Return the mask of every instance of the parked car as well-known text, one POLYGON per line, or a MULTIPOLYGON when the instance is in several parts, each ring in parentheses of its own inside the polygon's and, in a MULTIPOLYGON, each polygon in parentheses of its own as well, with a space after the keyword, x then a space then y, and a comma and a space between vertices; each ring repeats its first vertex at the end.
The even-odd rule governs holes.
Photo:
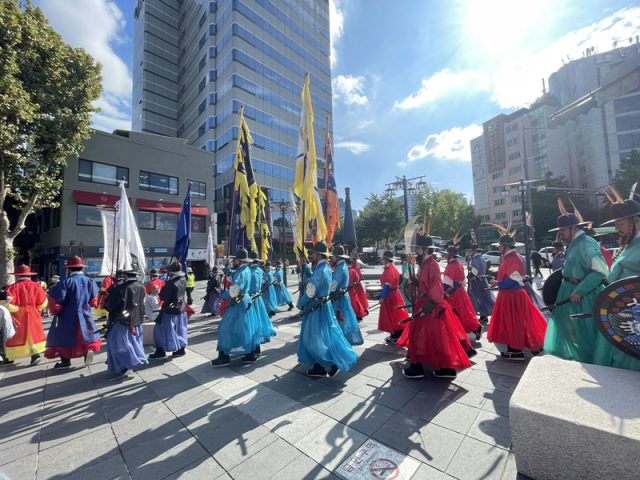
POLYGON ((499 265, 500 263, 501 256, 499 251, 488 251, 483 254, 482 257, 485 261, 489 262, 492 266, 495 265, 499 265))
POLYGON ((553 258, 553 252, 554 248, 550 246, 546 247, 544 247, 538 250, 542 258, 542 267, 548 267, 551 265, 553 258))

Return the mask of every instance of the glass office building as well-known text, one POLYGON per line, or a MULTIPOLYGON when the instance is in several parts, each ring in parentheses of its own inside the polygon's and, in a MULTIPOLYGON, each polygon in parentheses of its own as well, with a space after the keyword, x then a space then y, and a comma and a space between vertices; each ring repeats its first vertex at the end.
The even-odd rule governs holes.
POLYGON ((326 118, 332 116, 331 89, 329 12, 328 0, 138 0, 135 10, 133 112, 133 130, 183 138, 187 143, 214 153, 213 181, 214 209, 218 213, 219 239, 225 239, 232 191, 233 165, 238 129, 238 114, 242 105, 254 142, 253 155, 256 178, 261 186, 268 188, 275 220, 281 215, 277 202, 289 199, 288 189, 293 182, 300 114, 300 95, 305 73, 310 72, 315 122, 316 146, 321 170, 326 118))

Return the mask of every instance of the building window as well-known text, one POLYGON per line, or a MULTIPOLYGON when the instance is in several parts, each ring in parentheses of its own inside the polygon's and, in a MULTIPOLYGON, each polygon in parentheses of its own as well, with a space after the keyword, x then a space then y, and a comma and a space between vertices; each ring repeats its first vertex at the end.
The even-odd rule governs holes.
POLYGON ((78 172, 78 180, 83 181, 111 185, 117 185, 118 180, 125 178, 125 186, 128 187, 129 169, 126 167, 121 167, 95 162, 80 158, 79 161, 78 172))
POLYGON ((494 218, 497 220, 505 219, 506 217, 506 212, 500 212, 495 214, 494 218))
POLYGON ((496 180, 503 177, 504 172, 502 170, 497 172, 496 172, 492 174, 492 179, 495 180, 496 180))
POLYGON ((77 204, 77 208, 76 225, 99 227, 102 226, 101 222, 101 218, 100 211, 93 205, 77 204))
POLYGON ((192 197, 205 199, 206 197, 206 183, 191 180, 187 180, 192 183, 191 187, 192 195, 192 197))
POLYGON ((513 217, 517 217, 521 216, 521 211, 520 209, 516 209, 512 211, 512 215, 513 217))
POLYGON ((177 229, 178 214, 174 213, 156 212, 155 215, 155 220, 156 230, 173 231, 177 229))
POLYGON ((200 233, 204 233, 206 230, 206 217, 204 216, 200 216, 192 215, 191 220, 191 231, 193 232, 200 233))
POLYGON ((140 210, 138 213, 138 226, 140 229, 144 229, 155 230, 155 217, 154 212, 148 211, 144 211, 140 210))
POLYGON ((501 206, 505 204, 506 203, 504 198, 499 198, 501 199, 494 200, 494 206, 501 206))
POLYGON ((519 196, 517 195, 511 197, 511 203, 517 203, 521 200, 519 200, 519 196))
POLYGON ((140 171, 139 180, 139 189, 144 190, 161 193, 165 193, 174 195, 178 195, 178 178, 144 171, 140 171))

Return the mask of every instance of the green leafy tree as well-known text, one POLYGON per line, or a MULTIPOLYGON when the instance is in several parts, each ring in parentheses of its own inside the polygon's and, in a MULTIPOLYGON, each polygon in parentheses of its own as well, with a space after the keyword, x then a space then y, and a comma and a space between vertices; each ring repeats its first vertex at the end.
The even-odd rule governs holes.
POLYGON ((404 213, 402 202, 395 198, 390 194, 384 194, 380 195, 372 194, 367 198, 367 203, 361 213, 355 220, 356 233, 358 240, 358 244, 362 246, 387 246, 401 237, 401 233, 404 226, 404 213))
POLYGON ((14 240, 23 231, 27 217, 39 208, 55 208, 62 185, 62 173, 67 158, 78 154, 83 142, 91 134, 91 113, 97 110, 92 104, 101 94, 100 66, 84 50, 68 46, 49 25, 41 10, 28 3, 22 9, 18 0, 0 0, 0 207, 0 281, 7 282, 13 270, 14 240), (20 213, 14 219, 9 214, 11 208, 20 213))
POLYGON ((613 182, 616 188, 624 198, 627 198, 633 184, 640 181, 640 151, 633 149, 627 157, 621 160, 619 168, 616 172, 613 182))

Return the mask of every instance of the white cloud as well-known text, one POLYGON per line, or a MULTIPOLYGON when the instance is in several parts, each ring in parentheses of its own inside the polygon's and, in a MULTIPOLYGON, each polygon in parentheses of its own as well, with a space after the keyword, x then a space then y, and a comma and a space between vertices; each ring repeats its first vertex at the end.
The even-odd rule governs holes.
POLYGON ((344 23, 344 12, 341 7, 341 0, 329 0, 330 26, 330 56, 331 68, 335 67, 337 60, 336 44, 342 36, 344 23))
POLYGON ((356 155, 360 155, 360 154, 368 151, 371 149, 371 145, 360 142, 354 141, 340 141, 342 142, 335 143, 334 147, 337 148, 347 149, 352 153, 356 155))
POLYGON ((334 99, 338 100, 341 99, 347 105, 363 105, 367 103, 368 99, 364 92, 366 81, 364 76, 339 75, 332 80, 333 91, 334 99))
POLYGON ((447 96, 456 95, 472 92, 484 91, 489 90, 491 85, 488 78, 482 73, 470 70, 454 71, 446 68, 437 72, 431 76, 423 79, 419 90, 400 101, 396 101, 394 107, 405 110, 418 108, 428 104, 433 103, 442 98, 447 96))
POLYGON ((406 161, 400 162, 399 165, 404 166, 411 162, 427 157, 431 157, 438 160, 443 160, 462 161, 469 162, 471 159, 470 140, 481 135, 483 131, 482 126, 475 124, 464 127, 455 127, 441 132, 437 134, 430 134, 423 144, 413 146, 408 152, 406 161))
POLYGON ((97 104, 102 111, 94 115, 94 128, 113 130, 112 127, 130 129, 132 77, 128 67, 113 49, 113 45, 121 43, 125 40, 125 17, 113 0, 84 0, 80 2, 72 2, 68 0, 40 0, 38 4, 44 12, 51 25, 62 37, 64 41, 73 46, 83 48, 95 58, 102 66, 103 93, 97 104))

